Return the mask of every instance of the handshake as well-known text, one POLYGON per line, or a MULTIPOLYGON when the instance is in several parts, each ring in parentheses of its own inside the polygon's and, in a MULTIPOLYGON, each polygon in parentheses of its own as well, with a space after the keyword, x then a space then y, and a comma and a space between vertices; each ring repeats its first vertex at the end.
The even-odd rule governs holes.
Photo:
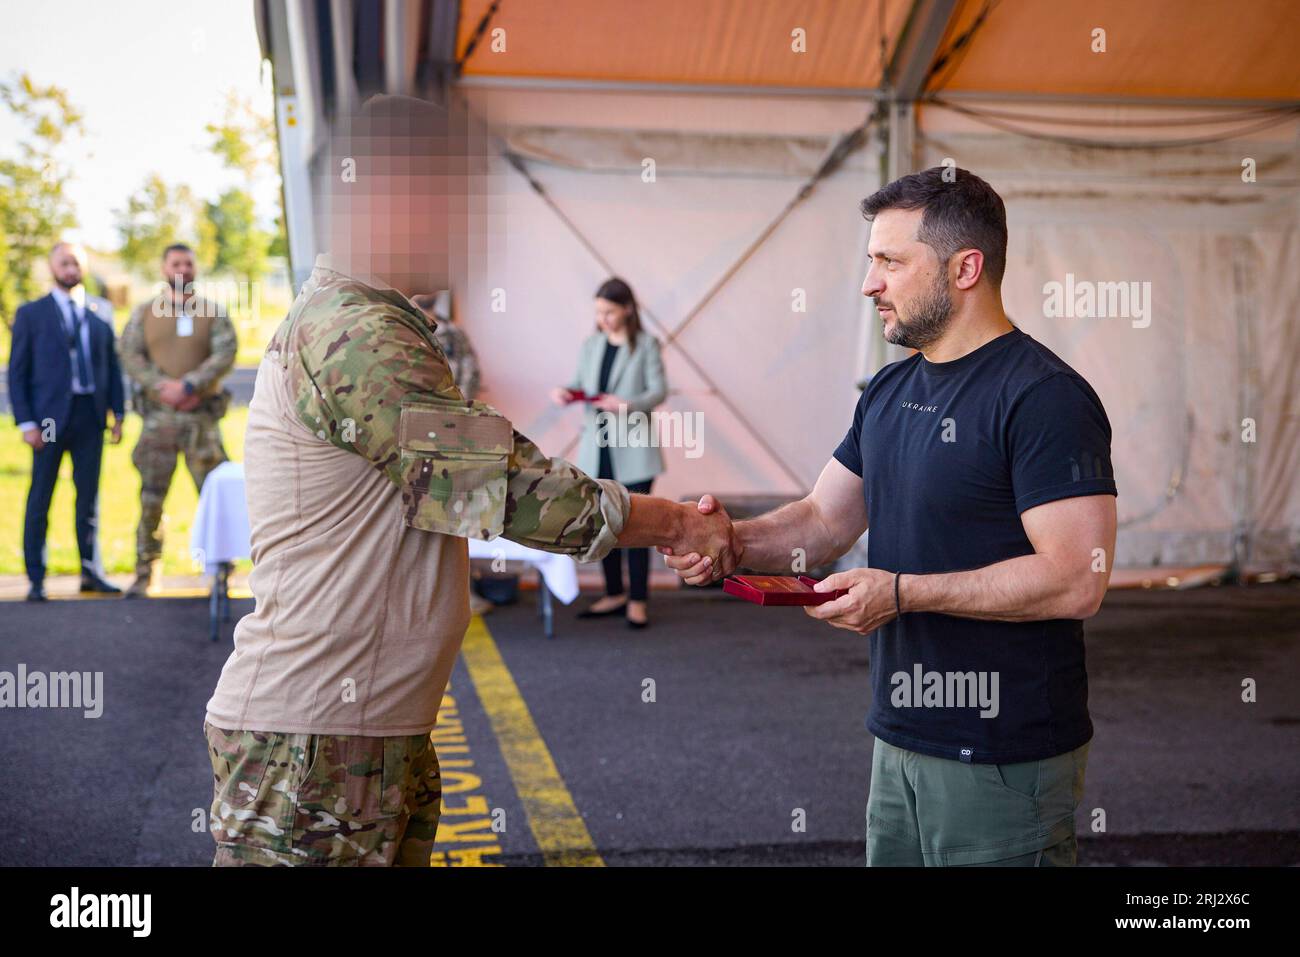
MULTIPOLYGON (((618 541, 619 547, 654 546, 665 556, 665 562, 689 585, 705 585, 732 574, 745 558, 746 542, 752 547, 748 568, 781 570, 773 555, 786 553, 790 541, 805 541, 812 565, 839 557, 865 530, 866 523, 860 491, 848 490, 846 512, 833 526, 850 525, 853 534, 837 539, 816 533, 816 529, 825 525, 807 503, 794 503, 768 515, 742 522, 739 530, 716 498, 706 494, 694 507, 644 495, 632 495, 632 510, 618 541)), ((867 635, 905 610, 898 575, 880 568, 855 568, 827 576, 814 586, 816 592, 842 591, 846 594, 819 604, 802 606, 805 614, 839 628, 867 635)))
POLYGON ((704 495, 694 508, 684 507, 680 532, 670 544, 656 546, 665 557, 665 563, 676 572, 685 583, 693 585, 704 585, 730 575, 742 562, 744 547, 733 523, 723 506, 711 495, 704 495))

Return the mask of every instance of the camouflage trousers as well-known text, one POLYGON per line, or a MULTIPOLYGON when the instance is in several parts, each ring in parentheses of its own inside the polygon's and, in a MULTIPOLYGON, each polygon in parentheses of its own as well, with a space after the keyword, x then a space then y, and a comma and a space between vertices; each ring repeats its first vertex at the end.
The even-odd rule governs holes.
POLYGON ((199 490, 210 471, 227 459, 222 443, 218 419, 201 411, 186 412, 150 405, 144 413, 141 435, 132 453, 132 460, 141 477, 141 511, 137 534, 136 574, 147 574, 151 565, 162 556, 162 537, 159 531, 164 505, 179 454, 184 454, 186 466, 199 490))
POLYGON ((204 722, 215 781, 209 825, 218 848, 212 866, 429 866, 441 811, 442 786, 438 759, 429 734, 393 737, 342 736, 251 731, 227 731, 204 722))

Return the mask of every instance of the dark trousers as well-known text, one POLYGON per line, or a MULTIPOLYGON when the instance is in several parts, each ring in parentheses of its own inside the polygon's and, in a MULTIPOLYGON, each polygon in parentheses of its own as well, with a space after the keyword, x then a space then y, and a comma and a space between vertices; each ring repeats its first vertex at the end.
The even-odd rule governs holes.
MULTIPOLYGON (((627 555, 629 578, 629 601, 647 601, 648 592, 649 549, 644 547, 624 549, 612 549, 602 561, 607 595, 614 596, 624 594, 622 571, 623 553, 627 555)), ((600 451, 599 478, 612 478, 612 471, 607 448, 602 447, 600 451)), ((634 494, 648 494, 653 480, 643 482, 626 484, 628 491, 634 494)))
POLYGON ((25 565, 29 579, 34 583, 42 582, 45 575, 44 555, 50 505, 64 453, 71 453, 75 493, 75 528, 83 573, 95 570, 97 518, 97 500, 103 445, 104 423, 97 420, 93 395, 73 395, 68 421, 40 451, 34 452, 31 483, 26 504, 23 541, 25 565))

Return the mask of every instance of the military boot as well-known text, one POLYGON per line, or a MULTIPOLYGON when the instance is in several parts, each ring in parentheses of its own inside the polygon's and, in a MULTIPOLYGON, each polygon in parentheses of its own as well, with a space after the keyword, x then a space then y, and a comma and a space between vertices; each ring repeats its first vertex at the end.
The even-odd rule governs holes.
POLYGON ((147 598, 155 577, 153 564, 147 566, 138 566, 136 572, 136 578, 123 594, 125 599, 147 598))

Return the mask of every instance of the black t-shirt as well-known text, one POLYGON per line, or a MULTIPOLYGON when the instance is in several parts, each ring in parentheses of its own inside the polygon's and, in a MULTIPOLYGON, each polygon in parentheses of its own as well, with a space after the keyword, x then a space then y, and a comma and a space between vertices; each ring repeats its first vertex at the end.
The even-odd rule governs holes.
MULTIPOLYGON (((608 390, 610 376, 620 347, 612 343, 607 338, 604 347, 598 381, 598 391, 603 394, 608 390)), ((608 445, 600 442, 598 464, 598 478, 614 478, 611 452, 608 445)))
MULTIPOLYGON (((1019 517, 1026 509, 1062 498, 1117 493, 1110 460, 1111 428, 1100 400, 1084 379, 1044 346, 1016 328, 952 362, 932 363, 919 354, 881 369, 861 395, 851 428, 833 456, 862 479, 869 519, 868 566, 907 575, 965 571, 1034 552, 1019 517)), ((1059 755, 1092 739, 1081 620, 1016 622, 975 620, 934 613, 906 613, 871 634, 872 703, 867 729, 890 744, 925 754, 977 763, 1014 763, 1059 755)))

